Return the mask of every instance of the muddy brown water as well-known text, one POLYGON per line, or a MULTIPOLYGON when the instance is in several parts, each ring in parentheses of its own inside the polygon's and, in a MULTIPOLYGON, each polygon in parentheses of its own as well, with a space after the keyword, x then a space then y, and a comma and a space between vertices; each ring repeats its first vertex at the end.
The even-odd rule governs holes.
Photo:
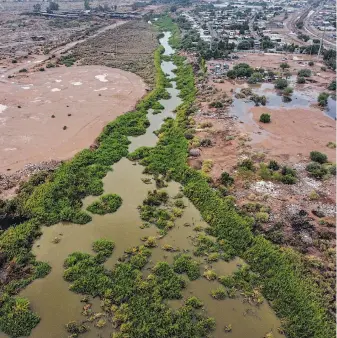
MULTIPOLYGON (((137 208, 142 202, 149 190, 156 189, 152 179, 151 184, 144 184, 141 178, 149 177, 142 174, 144 168, 124 158, 112 167, 113 171, 109 172, 103 180, 105 193, 116 193, 122 197, 123 203, 117 212, 103 216, 95 215, 90 223, 82 225, 60 223, 49 227, 44 227, 42 236, 34 243, 33 251, 38 260, 47 261, 51 266, 53 271, 45 278, 36 280, 21 292, 21 296, 27 297, 31 302, 32 309, 41 316, 41 321, 31 334, 32 338, 65 338, 69 335, 65 331, 64 325, 70 321, 85 319, 81 314, 83 304, 80 300, 82 296, 69 291, 69 283, 63 280, 63 263, 67 256, 73 252, 78 251, 93 253, 91 247, 93 241, 103 237, 113 240, 116 244, 113 256, 104 264, 108 269, 112 268, 127 247, 141 244, 140 237, 145 236, 155 236, 159 233, 154 226, 144 229, 140 229, 141 221, 137 208), (60 243, 52 244, 55 237, 60 239, 60 243)), ((185 298, 193 294, 203 301, 205 314, 215 318, 217 325, 213 337, 225 337, 224 326, 231 323, 233 330, 228 336, 235 338, 247 337, 254 338, 262 338, 266 333, 273 331, 274 337, 281 337, 277 332, 280 322, 265 300, 260 307, 255 307, 243 302, 243 298, 229 299, 218 301, 213 299, 209 294, 211 290, 219 286, 218 282, 210 282, 203 278, 189 283, 183 293, 185 298)), ((162 245, 169 244, 182 251, 188 252, 193 251, 192 239, 197 233, 193 230, 196 225, 204 227, 209 226, 203 221, 199 212, 189 200, 184 197, 186 207, 183 216, 177 220, 174 228, 164 237, 158 240, 158 247, 152 250, 151 260, 147 269, 160 260, 166 260, 171 264, 174 254, 161 250, 162 245), (191 226, 184 226, 187 222, 191 226)), ((178 92, 174 86, 169 90, 172 96, 170 100, 160 100, 165 107, 163 113, 156 115, 148 114, 151 124, 146 134, 139 137, 131 138, 130 150, 144 145, 155 146, 156 140, 151 131, 158 129, 164 118, 168 116, 173 116, 172 111, 181 101, 177 96, 178 92)), ((218 275, 230 274, 238 268, 238 264, 244 264, 241 259, 237 258, 228 263, 221 261, 212 264, 212 269, 216 271, 218 275)), ((91 328, 83 337, 108 337, 113 330, 109 323, 102 329, 91 328)), ((177 182, 170 182, 166 190, 172 197, 178 193, 181 187, 177 182)), ((168 45, 169 35, 167 32, 161 42, 166 50, 165 55, 173 52, 168 45)), ((162 67, 166 73, 173 69, 172 63, 163 62, 162 67)), ((84 201, 84 208, 98 197, 89 196, 84 201)), ((182 300, 168 302, 173 308, 182 305, 182 300)), ((201 272, 207 265, 203 258, 194 258, 201 262, 201 272)), ((99 312, 99 299, 94 299, 93 304, 95 309, 99 312)))

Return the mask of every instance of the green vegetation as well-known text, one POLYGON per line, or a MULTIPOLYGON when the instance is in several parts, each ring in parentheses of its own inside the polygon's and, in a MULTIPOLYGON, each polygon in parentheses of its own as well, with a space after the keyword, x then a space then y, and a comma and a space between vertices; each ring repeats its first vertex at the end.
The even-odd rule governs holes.
POLYGON ((270 123, 271 121, 271 119, 270 114, 266 113, 262 113, 264 114, 261 114, 259 121, 263 123, 270 123))
POLYGON ((298 76, 301 77, 310 77, 311 75, 311 70, 309 69, 303 69, 299 71, 298 72, 298 76))
POLYGON ((327 106, 328 103, 329 93, 323 92, 321 93, 320 93, 317 100, 319 105, 319 106, 323 107, 327 106))
POLYGON ((293 88, 289 87, 286 87, 283 91, 283 93, 282 91, 283 96, 291 96, 291 95, 293 92, 293 88))
POLYGON ((23 68, 18 71, 21 73, 29 71, 25 68, 23 68))
POLYGON ((71 54, 67 55, 60 56, 62 57, 59 59, 59 63, 65 65, 66 67, 70 67, 76 62, 76 58, 71 54))
POLYGON ((336 80, 333 80, 329 85, 327 89, 329 90, 336 91, 336 80))
POLYGON ((267 180, 275 181, 279 181, 285 184, 294 184, 297 182, 297 178, 296 171, 293 169, 286 166, 282 166, 281 170, 277 162, 273 161, 271 161, 268 166, 266 164, 262 163, 260 165, 259 174, 262 179, 267 180))
POLYGON ((301 76, 297 76, 297 83, 300 84, 304 84, 306 82, 305 77, 301 76))
POLYGON ((280 68, 283 70, 290 68, 290 65, 288 63, 284 62, 280 64, 280 68))
MULTIPOLYGON (((77 154, 72 160, 63 163, 51 174, 38 173, 21 186, 17 197, 5 203, 5 208, 22 220, 28 219, 30 220, 10 228, 0 234, 0 248, 4 258, 3 263, 5 267, 12 260, 16 262, 17 276, 13 281, 6 285, 1 285, 1 291, 7 291, 11 295, 15 294, 35 279, 44 277, 50 270, 48 264, 37 262, 30 252, 33 241, 40 233, 40 225, 50 225, 62 221, 84 224, 91 220, 91 216, 81 210, 83 197, 90 195, 98 196, 103 193, 102 179, 110 169, 110 166, 118 161, 127 154, 127 149, 130 142, 127 137, 144 134, 149 124, 146 114, 149 108, 167 93, 165 89, 167 81, 160 65, 163 48, 159 47, 156 51, 154 57, 156 69, 156 87, 137 105, 136 110, 123 115, 107 125, 97 140, 97 147, 93 149, 86 149, 77 154), (31 273, 20 273, 25 269, 31 273)), ((36 321, 25 321, 21 324, 22 317, 17 317, 16 326, 31 329, 36 325, 36 321)), ((6 321, 7 324, 3 326, 3 331, 10 334, 16 330, 11 321, 6 321)), ((11 303, 14 298, 8 297, 1 303, 1 308, 10 309, 6 305, 11 303)))
POLYGON ((164 336, 189 337, 208 337, 210 332, 214 329, 215 323, 213 319, 204 317, 195 310, 201 307, 202 303, 195 297, 189 298, 182 307, 173 311, 166 303, 166 299, 180 299, 182 296, 181 292, 186 285, 185 281, 175 273, 167 262, 158 262, 152 269, 151 274, 144 278, 140 270, 148 263, 151 251, 141 246, 127 249, 122 262, 117 264, 111 272, 107 271, 104 267, 96 258, 88 254, 78 253, 71 254, 65 262, 64 278, 72 283, 70 287, 73 291, 100 297, 102 301, 102 307, 107 316, 111 317, 112 322, 118 331, 113 333, 112 337, 119 338, 127 336, 131 338, 145 337, 149 336, 160 338, 164 336))
POLYGON ((200 273, 199 264, 198 262, 192 260, 192 258, 188 255, 183 254, 174 257, 173 270, 177 273, 186 273, 189 279, 191 280, 195 280, 199 278, 200 277, 200 273))
POLYGON ((122 198, 119 196, 115 194, 107 194, 102 196, 101 196, 98 201, 93 202, 92 204, 87 207, 87 210, 92 213, 102 215, 109 213, 112 213, 118 210, 118 209, 122 204, 122 198))
POLYGON ((314 66, 314 62, 313 61, 309 61, 308 64, 310 66, 314 66))
POLYGON ((111 255, 115 246, 114 242, 106 239, 99 239, 94 242, 92 246, 94 252, 98 254, 97 255, 96 257, 99 258, 100 261, 103 262, 111 255))
POLYGON ((2 305, 0 309, 0 327, 1 331, 6 333, 13 337, 27 336, 30 334, 32 327, 34 327, 38 324, 40 320, 39 316, 34 313, 30 311, 30 304, 28 300, 24 298, 20 297, 10 297, 7 295, 3 295, 1 298, 2 305))
POLYGON ((288 85, 288 81, 285 79, 281 79, 283 78, 279 79, 278 78, 275 82, 275 85, 274 85, 276 89, 281 89, 281 90, 287 87, 288 85))
POLYGON ((310 153, 310 159, 315 162, 317 162, 321 164, 325 163, 329 160, 328 159, 327 155, 317 151, 313 151, 311 152, 310 153))
POLYGON ((230 78, 240 78, 244 77, 249 78, 254 73, 253 68, 251 68, 248 64, 244 63, 239 63, 233 67, 233 69, 227 72, 227 76, 230 78))
POLYGON ((220 179, 220 180, 223 185, 228 186, 232 185, 234 182, 233 176, 232 178, 227 172, 222 172, 220 179))

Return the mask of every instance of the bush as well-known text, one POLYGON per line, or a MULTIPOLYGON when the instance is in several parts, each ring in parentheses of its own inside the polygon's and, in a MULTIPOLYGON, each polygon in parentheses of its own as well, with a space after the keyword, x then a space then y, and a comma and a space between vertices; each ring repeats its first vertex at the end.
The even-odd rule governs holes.
POLYGON ((283 90, 282 94, 285 96, 290 96, 293 92, 293 88, 289 87, 287 87, 283 90))
POLYGON ((288 81, 285 79, 281 79, 283 78, 276 80, 274 86, 277 89, 283 89, 287 87, 288 85, 288 81))
POLYGON ((274 171, 275 171, 279 170, 280 166, 279 165, 275 160, 271 160, 268 165, 268 168, 274 171))
POLYGON ((259 121, 263 123, 269 123, 271 122, 271 118, 270 114, 266 113, 262 113, 264 114, 261 114, 259 121))
POLYGON ((191 280, 195 280, 199 278, 200 274, 199 263, 195 261, 193 261, 191 256, 184 254, 174 256, 173 269, 176 273, 186 273, 189 279, 191 280))
POLYGON ((311 75, 311 70, 309 69, 303 69, 298 72, 298 76, 303 77, 310 77, 311 75))
POLYGON ((122 203, 122 198, 119 196, 115 194, 108 194, 100 197, 98 201, 93 202, 92 204, 87 207, 87 210, 93 213, 103 215, 103 214, 112 213, 118 210, 122 203))
POLYGON ((309 163, 306 167, 306 169, 310 174, 313 177, 320 180, 324 178, 328 173, 328 172, 327 168, 323 167, 322 164, 321 164, 317 162, 311 162, 313 163, 309 163))
POLYGON ((328 103, 329 94, 325 92, 321 92, 323 93, 320 93, 317 100, 318 100, 319 107, 320 106, 325 107, 328 103))
POLYGON ((21 69, 19 71, 21 74, 22 72, 26 72, 29 71, 25 68, 21 69))
POLYGON ((321 69, 322 71, 326 71, 327 70, 325 66, 322 66, 321 69))
POLYGON ((290 65, 289 64, 284 62, 285 63, 282 63, 280 64, 280 68, 284 69, 283 70, 287 68, 290 68, 290 65))
POLYGON ((40 71, 44 71, 46 70, 42 67, 38 70, 40 71))
POLYGON ((100 258, 100 262, 104 262, 112 253, 115 246, 115 244, 113 241, 105 239, 101 239, 94 241, 92 247, 94 252, 98 254, 96 255, 100 258))
POLYGON ((334 80, 329 84, 328 89, 329 90, 336 91, 336 80, 334 80))
POLYGON ((241 168, 245 170, 254 171, 255 169, 253 161, 249 159, 246 159, 242 160, 239 164, 239 168, 241 168))
POLYGON ((314 66, 314 62, 313 61, 309 61, 308 64, 310 66, 314 66))
POLYGON ((232 178, 227 172, 223 172, 220 179, 222 184, 226 186, 229 186, 233 184, 234 182, 233 176, 232 178))
POLYGON ((227 293, 226 289, 222 287, 218 287, 217 289, 213 290, 211 290, 211 296, 214 298, 218 300, 222 300, 226 298, 227 297, 227 293))
POLYGON ((317 162, 321 164, 326 163, 328 160, 327 155, 317 151, 314 151, 310 152, 310 159, 315 162, 317 162))
POLYGON ((263 223, 267 223, 269 219, 269 214, 266 212, 258 212, 255 214, 255 218, 257 222, 263 223))
POLYGON ((306 82, 305 77, 297 76, 297 83, 300 84, 304 84, 306 82))

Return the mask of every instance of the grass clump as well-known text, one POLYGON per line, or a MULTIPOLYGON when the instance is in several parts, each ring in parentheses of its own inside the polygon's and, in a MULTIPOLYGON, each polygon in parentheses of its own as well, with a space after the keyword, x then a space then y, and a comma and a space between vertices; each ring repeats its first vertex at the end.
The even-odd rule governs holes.
POLYGON ((303 69, 299 71, 298 74, 299 77, 310 77, 311 75, 311 70, 309 69, 303 69))
POLYGON ((191 297, 190 297, 185 301, 185 305, 188 306, 190 306, 196 309, 202 308, 203 306, 203 304, 201 300, 194 296, 191 297))
POLYGON ((222 300, 227 298, 227 293, 226 289, 222 287, 218 287, 217 289, 211 290, 211 296, 216 299, 218 300, 222 300))
POLYGON ((186 273, 189 279, 191 280, 195 280, 199 278, 200 276, 200 272, 199 263, 195 261, 193 261, 191 256, 184 254, 174 256, 173 269, 176 273, 186 273))
POLYGON ((215 271, 211 270, 205 270, 203 274, 203 277, 207 279, 209 281, 215 280, 217 277, 217 275, 215 271))
POLYGON ((269 123, 271 122, 271 118, 270 114, 266 113, 264 113, 260 115, 260 117, 259 121, 263 123, 269 123))
POLYGON ((98 201, 93 202, 92 204, 87 207, 87 210, 92 213, 102 215, 109 213, 112 213, 118 210, 118 209, 122 204, 122 198, 119 196, 115 194, 107 194, 102 196, 101 196, 98 201))
POLYGON ((320 93, 317 99, 319 106, 323 107, 327 106, 328 103, 329 93, 323 92, 321 93, 320 93))
POLYGON ((93 242, 93 243, 92 247, 94 252, 103 259, 106 260, 112 253, 115 246, 115 244, 113 241, 106 239, 100 239, 93 242))

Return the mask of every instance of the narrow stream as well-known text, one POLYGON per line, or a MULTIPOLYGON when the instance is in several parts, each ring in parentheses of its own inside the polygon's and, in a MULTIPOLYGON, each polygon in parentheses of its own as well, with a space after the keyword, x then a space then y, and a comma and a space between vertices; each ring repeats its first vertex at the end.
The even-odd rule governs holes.
MULTIPOLYGON (((102 238, 108 238, 114 241, 116 245, 113 255, 105 264, 107 268, 112 268, 127 247, 141 244, 140 238, 144 236, 155 236, 159 233, 154 226, 143 229, 139 226, 142 224, 137 208, 142 202, 146 196, 148 191, 156 188, 152 179, 151 184, 145 184, 141 179, 149 176, 142 174, 144 168, 131 162, 125 158, 113 165, 113 171, 109 172, 103 180, 105 193, 116 193, 122 197, 123 203, 117 212, 103 216, 95 215, 90 223, 82 225, 60 223, 49 227, 42 227, 43 234, 34 244, 33 251, 38 260, 49 262, 53 270, 46 278, 35 281, 20 293, 31 301, 32 309, 41 316, 41 323, 32 331, 31 338, 68 338, 64 325, 70 321, 80 321, 84 319, 81 313, 83 305, 80 301, 82 296, 69 291, 69 283, 63 280, 63 262, 70 253, 77 251, 92 253, 91 246, 93 241, 102 238), (55 237, 60 239, 59 243, 53 244, 55 237)), ((204 302, 206 314, 215 318, 217 325, 213 337, 225 337, 224 326, 230 324, 234 327, 229 335, 233 338, 249 337, 254 338, 262 338, 272 330, 274 337, 282 337, 276 330, 281 324, 266 301, 258 307, 245 303, 241 297, 220 301, 213 299, 210 295, 210 290, 219 286, 218 282, 208 282, 204 277, 189 283, 184 291, 184 297, 195 295, 204 302)), ((192 252, 193 248, 192 240, 196 235, 195 226, 207 227, 199 212, 189 200, 184 197, 186 207, 183 216, 177 219, 175 227, 164 237, 158 241, 158 247, 152 250, 150 266, 161 260, 172 262, 174 254, 160 249, 166 243, 182 250, 192 252), (184 226, 187 222, 191 226, 184 226)), ((165 118, 174 116, 173 111, 181 102, 174 80, 173 87, 168 89, 171 99, 159 101, 165 108, 161 114, 153 115, 151 111, 147 114, 151 124, 144 135, 131 138, 130 151, 142 146, 154 146, 158 138, 152 133, 159 128, 165 118)), ((238 268, 238 264, 243 264, 242 260, 237 258, 228 263, 221 261, 212 264, 212 268, 220 275, 230 274, 238 268)), ((82 337, 110 337, 113 328, 108 324, 103 329, 93 328, 82 337)), ((180 185, 175 182, 170 182, 166 190, 172 198, 180 191, 180 185)), ((166 33, 160 42, 165 48, 165 55, 169 55, 174 52, 168 44, 170 33, 166 33)), ((172 62, 162 61, 162 70, 172 78, 174 66, 172 62)), ((89 196, 84 201, 84 208, 98 197, 89 196)), ((178 307, 184 300, 168 302, 173 307, 178 307)), ((203 258, 194 258, 200 261, 202 273, 206 264, 203 258)), ((99 312, 99 301, 94 300, 94 309, 99 312)))

